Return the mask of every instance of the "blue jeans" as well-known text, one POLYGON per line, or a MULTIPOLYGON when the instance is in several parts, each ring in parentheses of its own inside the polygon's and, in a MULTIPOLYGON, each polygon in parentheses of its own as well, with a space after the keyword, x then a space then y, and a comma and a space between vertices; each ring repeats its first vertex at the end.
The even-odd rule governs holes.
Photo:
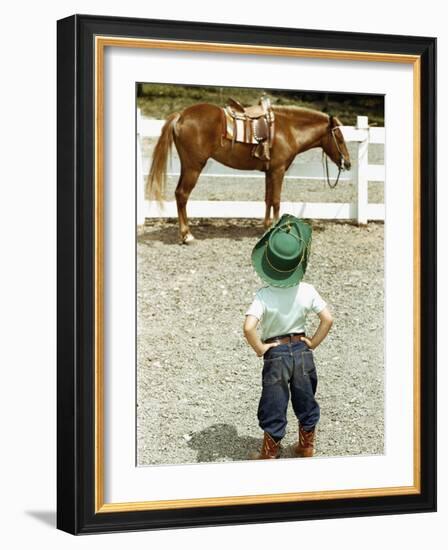
POLYGON ((262 374, 262 392, 258 409, 259 426, 277 440, 284 437, 287 423, 286 416, 290 393, 294 412, 301 426, 307 431, 313 429, 319 420, 320 416, 320 408, 315 398, 317 386, 317 374, 314 362, 313 353, 303 341, 290 344, 283 344, 269 349, 263 357, 264 363, 262 374))

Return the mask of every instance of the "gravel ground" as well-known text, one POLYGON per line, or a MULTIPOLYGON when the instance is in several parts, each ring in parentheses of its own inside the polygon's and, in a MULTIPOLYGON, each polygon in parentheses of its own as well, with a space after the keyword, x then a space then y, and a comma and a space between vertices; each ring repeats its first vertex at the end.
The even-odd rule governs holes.
MULTIPOLYGON (((262 438, 256 415, 261 386, 262 360, 257 358, 244 340, 242 333, 244 313, 261 283, 251 268, 250 251, 263 232, 260 220, 192 220, 192 229, 197 240, 193 246, 178 246, 177 221, 151 221, 138 238, 138 258, 137 415, 138 465, 214 462, 246 460, 250 452, 259 449, 262 438)), ((327 340, 314 352, 319 378, 317 398, 321 406, 321 418, 317 434, 317 456, 377 455, 384 451, 383 322, 383 224, 371 223, 363 229, 349 223, 314 222, 312 253, 305 280, 315 285, 332 310, 335 321, 327 340)), ((292 445, 296 442, 297 422, 289 406, 287 435, 283 441, 282 458, 292 457, 292 445)), ((316 323, 314 319, 306 331, 311 334, 316 323)))

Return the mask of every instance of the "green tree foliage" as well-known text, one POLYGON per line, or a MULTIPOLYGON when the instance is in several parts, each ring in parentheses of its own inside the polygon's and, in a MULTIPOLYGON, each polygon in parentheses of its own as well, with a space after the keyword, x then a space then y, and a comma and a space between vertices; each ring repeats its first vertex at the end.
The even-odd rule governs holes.
POLYGON ((271 99, 272 104, 302 106, 328 112, 340 118, 344 125, 353 125, 356 121, 356 116, 361 115, 368 116, 371 125, 384 126, 384 97, 380 95, 354 94, 323 92, 260 89, 256 88, 244 88, 161 84, 139 83, 137 87, 137 105, 141 108, 144 115, 152 118, 163 119, 173 112, 181 110, 186 107, 195 103, 207 102, 222 106, 226 104, 228 97, 233 97, 246 106, 257 102, 262 94, 268 95, 271 99))

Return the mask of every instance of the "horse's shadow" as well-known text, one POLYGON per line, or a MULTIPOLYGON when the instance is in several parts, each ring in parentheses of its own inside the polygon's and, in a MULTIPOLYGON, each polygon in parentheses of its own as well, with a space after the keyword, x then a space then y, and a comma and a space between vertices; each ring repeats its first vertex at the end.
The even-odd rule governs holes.
MULTIPOLYGON (((221 223, 204 221, 189 223, 196 241, 202 241, 210 239, 229 239, 235 241, 239 241, 249 238, 255 241, 259 239, 265 230, 261 222, 250 220, 239 220, 238 223, 221 223)), ((137 237, 140 244, 149 244, 156 241, 171 245, 179 245, 179 231, 177 222, 167 221, 162 224, 158 222, 152 226, 150 225, 146 226, 142 234, 137 237)))
MULTIPOLYGON (((251 453, 257 452, 261 449, 262 441, 262 437, 257 438, 249 436, 240 436, 234 426, 222 423, 210 426, 199 432, 194 433, 188 442, 188 446, 197 452, 197 463, 210 462, 217 462, 223 459, 231 461, 242 461, 249 460, 251 453)), ((294 456, 291 448, 282 448, 281 458, 288 458, 294 456)))

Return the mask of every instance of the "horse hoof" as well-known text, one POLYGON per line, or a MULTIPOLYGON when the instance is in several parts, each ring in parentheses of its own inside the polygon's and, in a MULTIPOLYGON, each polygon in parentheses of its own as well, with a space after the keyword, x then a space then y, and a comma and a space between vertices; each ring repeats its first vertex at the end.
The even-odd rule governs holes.
POLYGON ((189 233, 183 237, 181 241, 181 244, 190 245, 194 243, 195 243, 195 239, 191 233, 189 233))

